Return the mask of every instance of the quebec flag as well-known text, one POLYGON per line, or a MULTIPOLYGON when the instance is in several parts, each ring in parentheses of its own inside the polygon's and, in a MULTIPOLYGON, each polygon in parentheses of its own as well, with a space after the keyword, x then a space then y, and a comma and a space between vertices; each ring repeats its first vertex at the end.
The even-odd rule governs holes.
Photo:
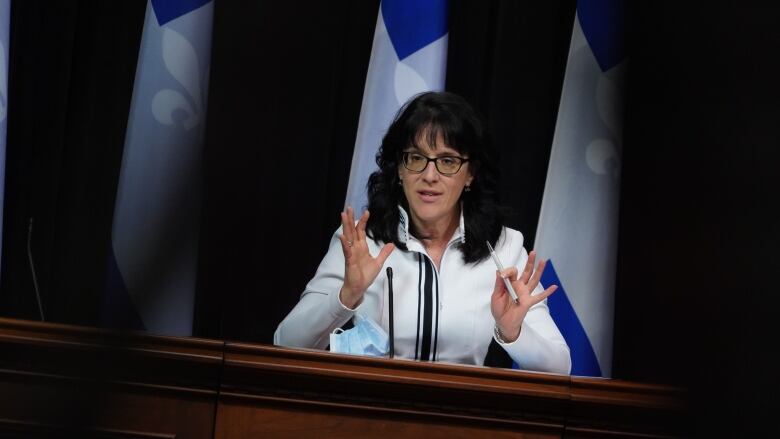
POLYGON ((148 4, 139 55, 115 206, 107 288, 101 317, 103 326, 145 330, 160 334, 184 336, 192 334, 201 195, 201 154, 204 135, 211 42, 213 0, 150 0, 148 4))
POLYGON ((443 91, 445 81, 448 35, 448 0, 382 0, 377 22, 365 86, 345 205, 352 206, 358 218, 367 205, 366 185, 370 174, 377 170, 375 158, 383 137, 399 108, 414 95, 430 90, 443 91))
POLYGON ((8 86, 8 67, 10 16, 10 0, 0 0, 0 265, 2 262, 1 258, 3 219, 4 192, 5 170, 6 146, 7 122, 8 86))
POLYGON ((560 290, 548 298, 548 307, 571 350, 573 375, 611 377, 615 275, 619 190, 622 148, 622 87, 626 64, 622 33, 622 2, 618 0, 579 0, 577 9, 551 153, 535 245, 539 257, 550 260, 542 276, 543 285, 558 284, 560 290))

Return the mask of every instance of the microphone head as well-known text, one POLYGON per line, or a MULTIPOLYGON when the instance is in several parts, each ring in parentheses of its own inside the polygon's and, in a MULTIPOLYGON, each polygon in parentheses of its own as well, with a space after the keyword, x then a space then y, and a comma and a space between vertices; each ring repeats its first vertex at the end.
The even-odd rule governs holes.
POLYGON ((393 267, 387 267, 386 269, 386 273, 388 277, 388 278, 392 278, 393 273, 392 268, 393 267))

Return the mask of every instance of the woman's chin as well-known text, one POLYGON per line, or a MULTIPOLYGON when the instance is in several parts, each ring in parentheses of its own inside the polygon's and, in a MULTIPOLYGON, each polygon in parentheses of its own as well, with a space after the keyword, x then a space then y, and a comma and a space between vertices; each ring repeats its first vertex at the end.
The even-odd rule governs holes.
POLYGON ((446 210, 438 206, 426 205, 420 206, 412 206, 412 214, 419 221, 424 224, 432 224, 447 219, 455 213, 455 208, 446 210))

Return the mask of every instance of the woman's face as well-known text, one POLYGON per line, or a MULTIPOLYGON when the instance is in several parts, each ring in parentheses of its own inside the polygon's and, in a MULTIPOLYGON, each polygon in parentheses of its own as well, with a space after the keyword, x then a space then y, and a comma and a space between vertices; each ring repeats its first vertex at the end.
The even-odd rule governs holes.
MULTIPOLYGON (((422 226, 434 226, 441 223, 449 224, 453 217, 459 217, 459 200, 464 187, 471 184, 473 179, 468 162, 463 163, 459 171, 452 175, 443 175, 437 169, 433 161, 429 161, 423 170, 419 173, 411 171, 404 166, 402 159, 399 169, 399 174, 407 201, 410 208, 412 219, 422 226)), ((467 158, 445 144, 438 138, 435 150, 430 144, 423 132, 418 141, 419 147, 408 147, 403 151, 416 153, 429 158, 450 157, 467 158)))

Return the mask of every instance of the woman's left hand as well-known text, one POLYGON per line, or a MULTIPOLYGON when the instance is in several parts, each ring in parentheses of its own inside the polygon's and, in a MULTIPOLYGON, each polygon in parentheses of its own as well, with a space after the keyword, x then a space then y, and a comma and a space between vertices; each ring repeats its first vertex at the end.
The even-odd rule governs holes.
POLYGON ((529 309, 534 305, 542 301, 557 290, 557 285, 551 285, 541 293, 537 295, 530 295, 538 285, 547 261, 540 261, 535 272, 533 268, 536 256, 535 251, 531 251, 521 276, 517 278, 517 267, 511 267, 496 273, 496 279, 491 301, 491 311, 502 336, 506 342, 514 342, 519 336, 521 325, 529 309), (509 280, 518 297, 519 302, 515 303, 503 282, 503 277, 509 280))

